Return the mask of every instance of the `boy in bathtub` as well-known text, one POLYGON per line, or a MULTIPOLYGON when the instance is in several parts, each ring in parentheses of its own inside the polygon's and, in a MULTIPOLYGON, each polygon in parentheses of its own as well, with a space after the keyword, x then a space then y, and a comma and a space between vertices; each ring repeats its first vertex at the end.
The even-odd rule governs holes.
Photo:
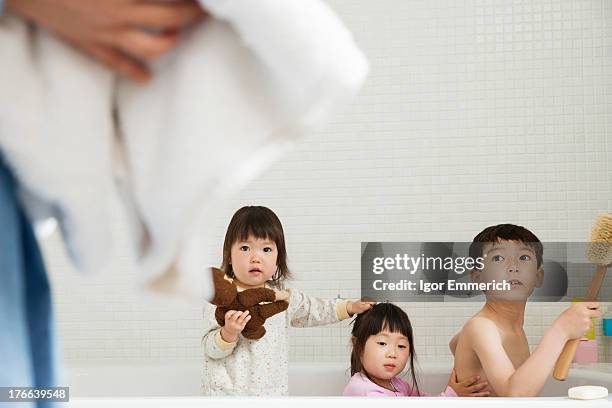
POLYGON ((510 285, 510 291, 485 291, 486 302, 482 309, 465 324, 460 332, 451 340, 450 347, 455 357, 454 367, 459 381, 478 374, 483 381, 488 381, 490 396, 538 396, 553 369, 557 359, 568 340, 582 337, 592 324, 591 318, 601 316, 597 302, 576 303, 560 314, 547 330, 536 348, 530 353, 527 339, 523 326, 526 301, 536 287, 541 287, 544 272, 542 266, 543 247, 539 239, 526 228, 510 224, 502 224, 486 228, 475 237, 470 247, 470 258, 484 257, 484 267, 480 270, 471 270, 471 279, 476 282, 507 281, 510 285))

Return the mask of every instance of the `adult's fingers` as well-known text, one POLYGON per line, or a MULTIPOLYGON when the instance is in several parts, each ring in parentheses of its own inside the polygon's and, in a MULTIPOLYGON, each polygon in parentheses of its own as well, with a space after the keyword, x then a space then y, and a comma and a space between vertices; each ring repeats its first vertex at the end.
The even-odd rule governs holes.
POLYGON ((135 81, 141 83, 145 83, 150 79, 151 75, 146 66, 121 52, 105 45, 91 44, 78 44, 84 51, 110 69, 135 81))
POLYGON ((470 397, 487 397, 491 394, 490 393, 489 391, 483 391, 485 392, 480 392, 471 394, 470 397))
POLYGON ((133 3, 125 12, 123 16, 127 24, 135 26, 155 29, 160 30, 178 30, 197 21, 202 18, 205 14, 199 4, 194 1, 183 0, 175 2, 157 2, 150 1, 133 3))
POLYGON ((177 45, 179 36, 178 32, 155 33, 144 31, 140 29, 131 27, 118 29, 107 32, 102 37, 105 44, 112 46, 133 57, 145 61, 154 60, 169 51, 177 45))

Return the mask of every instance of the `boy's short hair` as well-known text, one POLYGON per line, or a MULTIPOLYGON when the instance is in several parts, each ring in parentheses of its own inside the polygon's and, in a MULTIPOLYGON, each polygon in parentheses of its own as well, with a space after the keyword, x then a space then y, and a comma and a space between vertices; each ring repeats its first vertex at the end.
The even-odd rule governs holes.
POLYGON ((474 259, 483 256, 483 248, 486 243, 492 243, 504 241, 520 241, 535 251, 538 268, 543 264, 543 247, 541 241, 530 231, 524 227, 511 224, 500 224, 486 228, 474 237, 473 241, 469 249, 469 256, 474 259))

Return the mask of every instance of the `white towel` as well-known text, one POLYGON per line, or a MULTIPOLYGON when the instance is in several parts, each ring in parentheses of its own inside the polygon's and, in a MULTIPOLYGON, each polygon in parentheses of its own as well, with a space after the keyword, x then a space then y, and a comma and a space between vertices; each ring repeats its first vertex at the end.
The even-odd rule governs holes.
POLYGON ((246 184, 288 149, 294 140, 315 128, 355 95, 367 75, 367 61, 344 26, 323 2, 316 0, 200 0, 204 8, 214 16, 189 32, 177 48, 153 64, 153 81, 145 87, 115 77, 112 73, 42 30, 31 27, 10 15, 0 18, 0 96, 0 147, 28 194, 43 201, 59 221, 69 253, 77 268, 88 273, 102 270, 113 255, 112 207, 119 202, 129 218, 140 284, 156 290, 199 297, 210 295, 210 286, 201 282, 208 263, 201 242, 206 236, 207 216, 217 202, 246 184))

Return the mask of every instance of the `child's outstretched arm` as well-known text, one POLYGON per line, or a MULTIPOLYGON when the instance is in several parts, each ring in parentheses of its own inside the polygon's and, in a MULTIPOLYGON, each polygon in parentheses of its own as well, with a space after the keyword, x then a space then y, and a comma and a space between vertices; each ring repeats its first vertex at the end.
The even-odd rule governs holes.
POLYGON ((343 300, 336 299, 328 300, 308 296, 294 289, 290 289, 290 293, 288 314, 291 320, 291 325, 295 327, 308 327, 335 323, 348 318, 354 314, 362 312, 372 307, 373 302, 367 302, 343 300))
POLYGON ((597 302, 588 302, 574 305, 565 311, 555 320, 529 358, 516 370, 503 347, 502 342, 497 326, 490 320, 478 317, 473 318, 464 328, 462 332, 462 341, 469 341, 480 361, 489 383, 498 396, 537 396, 551 373, 557 359, 567 340, 581 337, 591 326, 591 318, 601 316, 597 302))
POLYGON ((351 317, 355 314, 360 314, 366 311, 371 309, 377 302, 368 301, 356 300, 354 301, 348 301, 346 305, 347 312, 351 317))

